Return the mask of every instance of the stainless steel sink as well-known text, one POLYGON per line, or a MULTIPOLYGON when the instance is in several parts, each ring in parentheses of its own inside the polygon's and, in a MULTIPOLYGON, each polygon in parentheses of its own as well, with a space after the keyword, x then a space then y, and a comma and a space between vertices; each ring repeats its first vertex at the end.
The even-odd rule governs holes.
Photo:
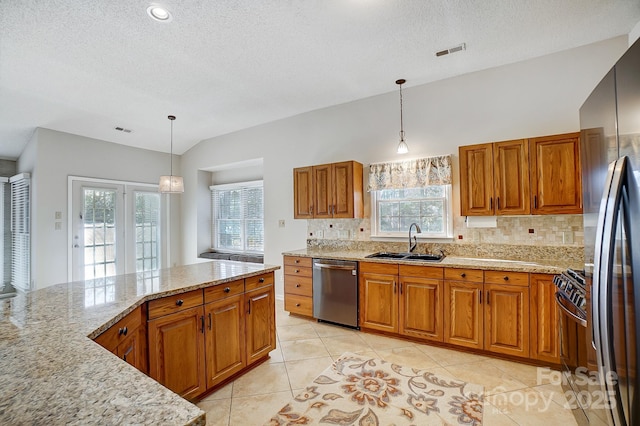
POLYGON ((406 253, 382 252, 378 252, 365 256, 365 258, 384 259, 399 260, 416 261, 435 262, 439 262, 445 257, 444 254, 428 254, 406 253))

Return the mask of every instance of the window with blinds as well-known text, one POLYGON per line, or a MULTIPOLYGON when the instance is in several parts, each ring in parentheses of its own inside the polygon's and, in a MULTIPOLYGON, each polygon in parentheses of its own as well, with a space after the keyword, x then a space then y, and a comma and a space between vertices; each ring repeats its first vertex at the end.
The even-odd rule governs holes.
POLYGON ((211 186, 212 202, 212 244, 214 249, 239 252, 264 253, 264 218, 263 181, 254 181, 232 184, 211 186))
POLYGON ((30 273, 30 175, 27 173, 23 173, 10 178, 11 218, 10 217, 11 228, 11 281, 13 286, 18 289, 27 290, 31 290, 30 273))

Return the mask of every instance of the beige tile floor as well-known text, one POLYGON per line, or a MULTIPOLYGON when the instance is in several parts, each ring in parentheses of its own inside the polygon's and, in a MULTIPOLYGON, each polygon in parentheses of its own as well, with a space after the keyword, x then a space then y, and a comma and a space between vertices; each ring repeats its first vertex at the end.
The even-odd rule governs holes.
POLYGON ((276 306, 276 316, 278 347, 271 354, 271 359, 203 400, 197 405, 206 412, 207 425, 237 426, 262 425, 340 355, 347 351, 366 355, 452 377, 485 386, 486 396, 483 425, 537 425, 541 424, 571 426, 576 424, 570 410, 562 407, 566 401, 562 387, 548 381, 546 372, 531 366, 437 347, 369 334, 291 316, 283 310, 283 302, 277 301, 276 306))

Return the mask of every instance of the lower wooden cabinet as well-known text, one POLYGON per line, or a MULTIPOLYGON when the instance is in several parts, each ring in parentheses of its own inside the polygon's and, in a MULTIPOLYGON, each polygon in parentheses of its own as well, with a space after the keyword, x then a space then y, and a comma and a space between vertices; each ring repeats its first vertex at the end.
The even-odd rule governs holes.
POLYGON ((203 306, 198 306, 167 315, 148 321, 149 352, 149 376, 186 399, 193 399, 206 391, 204 339, 204 310, 203 306))
POLYGON ((146 312, 142 307, 138 307, 96 338, 95 341, 103 347, 144 373, 148 373, 146 326, 144 318, 146 312))
POLYGON ((360 270, 359 282, 360 314, 360 326, 364 328, 394 333, 398 332, 398 265, 360 262, 359 266, 360 270))
POLYGON ((313 317, 312 258, 293 256, 284 256, 284 306, 285 310, 293 314, 310 317, 313 317))
POLYGON ((478 349, 483 349, 484 343, 484 316, 481 302, 481 298, 483 293, 483 283, 455 281, 446 280, 444 284, 445 290, 444 307, 445 313, 444 315, 446 324, 444 336, 445 342, 457 345, 478 349))
POLYGON ((270 286, 264 287, 249 291, 245 295, 245 302, 247 306, 246 323, 246 336, 247 364, 251 364, 256 361, 267 356, 276 347, 275 324, 275 299, 273 283, 270 286))
POLYGON ((522 357, 529 357, 529 289, 524 287, 509 285, 484 283, 485 294, 484 309, 484 349, 494 352, 522 357))
POLYGON ((555 300, 555 292, 556 288, 553 282, 553 275, 543 274, 531 274, 530 301, 531 318, 530 325, 530 352, 531 358, 556 364, 560 364, 559 329, 559 320, 557 308, 555 300))

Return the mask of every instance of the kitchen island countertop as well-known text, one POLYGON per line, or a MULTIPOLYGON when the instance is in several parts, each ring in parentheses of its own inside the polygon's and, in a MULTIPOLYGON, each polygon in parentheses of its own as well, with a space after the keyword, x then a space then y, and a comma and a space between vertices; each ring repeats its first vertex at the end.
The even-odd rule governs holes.
POLYGON ((146 301, 274 271, 280 267, 232 261, 215 260, 196 264, 165 269, 151 273, 130 274, 56 285, 0 301, 0 424, 114 424, 204 425, 206 413, 112 354, 91 340, 146 301))

